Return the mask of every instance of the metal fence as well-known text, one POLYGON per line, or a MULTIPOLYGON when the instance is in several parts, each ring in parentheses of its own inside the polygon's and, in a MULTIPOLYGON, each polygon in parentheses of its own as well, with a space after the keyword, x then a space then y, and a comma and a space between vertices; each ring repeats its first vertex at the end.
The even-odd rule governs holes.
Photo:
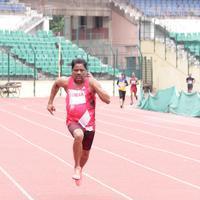
MULTIPOLYGON (((149 20, 150 19, 145 19, 140 19, 139 25, 140 35, 139 33, 140 42, 142 41, 149 40, 153 41, 153 49, 152 49, 155 53, 157 46, 158 42, 162 43, 164 44, 164 48, 162 52, 159 52, 165 60, 169 59, 167 57, 168 51, 172 51, 173 50, 175 55, 175 59, 172 64, 178 68, 179 59, 181 59, 184 55, 186 61, 188 65, 188 75, 191 68, 189 67, 193 65, 200 66, 200 37, 195 39, 196 38, 191 38, 191 34, 189 32, 190 37, 187 38, 187 34, 181 33, 177 33, 171 32, 163 25, 158 24, 154 19, 149 20)), ((199 33, 194 33, 195 36, 199 33)))
MULTIPOLYGON (((4 31, 0 30, 0 80, 4 80, 8 82, 15 80, 26 80, 33 81, 33 93, 35 97, 36 81, 41 80, 53 80, 61 76, 69 76, 71 73, 71 61, 75 58, 83 58, 88 62, 89 70, 94 74, 97 79, 102 79, 113 80, 113 91, 115 86, 115 81, 121 71, 130 77, 133 71, 140 80, 142 77, 142 64, 143 58, 139 46, 129 46, 124 44, 116 45, 110 44, 107 37, 105 40, 91 31, 92 39, 82 38, 85 35, 76 34, 77 38, 73 42, 65 39, 64 37, 59 36, 55 37, 52 32, 38 31, 35 36, 19 31, 4 31)), ((102 28, 102 34, 108 36, 108 33, 102 28)))

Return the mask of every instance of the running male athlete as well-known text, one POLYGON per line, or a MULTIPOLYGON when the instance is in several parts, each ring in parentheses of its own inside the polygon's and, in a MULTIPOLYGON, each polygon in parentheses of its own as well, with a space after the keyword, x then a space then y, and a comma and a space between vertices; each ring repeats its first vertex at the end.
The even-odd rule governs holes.
POLYGON ((54 99, 60 87, 64 88, 67 94, 66 99, 66 104, 67 118, 66 122, 68 129, 72 135, 74 139, 73 145, 74 167, 74 173, 72 178, 76 181, 81 179, 82 171, 83 166, 85 165, 88 159, 94 136, 95 132, 95 109, 96 101, 95 94, 97 94, 102 101, 108 104, 110 103, 110 97, 106 91, 102 89, 100 84, 87 70, 87 64, 85 60, 81 59, 76 59, 71 62, 72 70, 72 76, 65 78, 58 78, 54 83, 52 87, 47 107, 47 110, 52 114, 56 110, 53 104, 54 99))
POLYGON ((191 93, 193 88, 193 83, 194 85, 195 80, 192 76, 191 72, 188 77, 187 76, 186 81, 187 85, 188 93, 191 93))
POLYGON ((120 106, 120 108, 123 108, 125 100, 126 92, 126 88, 128 85, 128 81, 127 83, 126 77, 124 73, 123 72, 117 81, 118 90, 119 94, 120 106))
POLYGON ((137 94, 137 87, 138 81, 137 77, 136 77, 134 72, 133 71, 132 76, 130 80, 130 86, 131 84, 130 89, 131 97, 131 101, 130 105, 134 104, 133 103, 133 93, 136 100, 138 99, 137 94))

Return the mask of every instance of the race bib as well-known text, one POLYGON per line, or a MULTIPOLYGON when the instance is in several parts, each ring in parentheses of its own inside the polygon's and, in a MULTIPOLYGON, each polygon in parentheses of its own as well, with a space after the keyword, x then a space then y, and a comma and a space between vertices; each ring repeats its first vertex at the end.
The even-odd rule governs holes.
POLYGON ((133 80, 132 79, 131 84, 136 84, 136 82, 137 81, 133 80))
POLYGON ((89 122, 91 118, 88 111, 86 109, 86 111, 83 115, 79 120, 79 122, 82 126, 83 127, 85 128, 89 122))
POLYGON ((119 85, 119 89, 124 90, 125 90, 125 83, 124 82, 120 82, 119 85))
POLYGON ((84 104, 86 103, 85 92, 82 90, 76 90, 70 89, 69 92, 69 104, 72 105, 84 104))
POLYGON ((193 82, 194 81, 190 80, 189 79, 188 84, 192 84, 193 82))
POLYGON ((121 87, 125 87, 125 83, 124 82, 120 82, 119 85, 121 87))

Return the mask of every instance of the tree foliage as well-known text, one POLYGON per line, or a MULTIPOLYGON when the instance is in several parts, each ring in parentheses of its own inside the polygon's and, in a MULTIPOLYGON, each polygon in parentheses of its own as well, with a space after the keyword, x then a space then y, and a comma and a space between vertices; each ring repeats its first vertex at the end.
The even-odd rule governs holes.
POLYGON ((50 30, 51 30, 56 34, 58 34, 60 31, 61 36, 63 34, 64 26, 64 16, 53 16, 53 18, 50 22, 50 30))

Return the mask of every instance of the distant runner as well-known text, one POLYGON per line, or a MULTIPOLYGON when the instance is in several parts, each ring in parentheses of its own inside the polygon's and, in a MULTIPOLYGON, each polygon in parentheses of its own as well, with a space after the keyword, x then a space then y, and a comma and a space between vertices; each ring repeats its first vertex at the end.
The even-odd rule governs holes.
POLYGON ((119 94, 120 104, 120 108, 123 108, 125 100, 126 92, 126 88, 128 85, 128 81, 127 83, 126 77, 124 73, 122 73, 117 82, 119 94))
POLYGON ((192 74, 188 74, 190 75, 186 78, 187 87, 188 93, 191 93, 193 88, 193 83, 194 85, 195 80, 192 76, 192 74))
POLYGON ((133 103, 133 93, 136 100, 138 99, 137 95, 137 91, 138 79, 135 75, 135 73, 132 73, 132 76, 130 80, 130 87, 131 101, 130 105, 134 104, 133 103))

